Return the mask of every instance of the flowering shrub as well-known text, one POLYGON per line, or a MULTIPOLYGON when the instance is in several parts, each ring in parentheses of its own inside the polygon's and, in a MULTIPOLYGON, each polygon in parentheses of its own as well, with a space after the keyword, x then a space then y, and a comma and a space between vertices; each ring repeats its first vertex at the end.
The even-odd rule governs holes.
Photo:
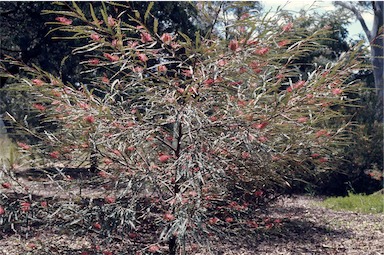
MULTIPOLYGON (((65 11, 47 11, 61 16, 55 17, 57 30, 73 34, 72 39, 84 39, 86 44, 74 50, 73 54, 82 54, 84 75, 91 79, 77 88, 35 67, 29 67, 11 59, 7 60, 21 67, 27 74, 20 76, 10 76, 19 88, 28 91, 34 98, 30 108, 41 116, 45 125, 35 129, 20 124, 22 128, 39 139, 34 145, 19 142, 20 150, 30 155, 32 165, 43 167, 47 164, 58 170, 56 176, 63 190, 69 190, 70 198, 80 202, 71 205, 77 210, 65 212, 88 228, 109 235, 113 230, 130 238, 151 226, 158 234, 145 249, 154 254, 167 244, 170 255, 188 244, 204 244, 217 228, 237 223, 248 229, 270 228, 281 221, 256 222, 252 212, 278 190, 288 186, 294 179, 331 169, 334 161, 339 161, 338 148, 348 140, 348 118, 338 110, 354 103, 348 96, 357 87, 350 79, 351 72, 359 67, 356 52, 347 53, 335 64, 319 67, 303 81, 292 62, 319 46, 315 42, 327 35, 326 29, 304 38, 296 36, 294 23, 279 23, 276 16, 269 20, 246 16, 231 26, 234 31, 230 42, 213 35, 207 38, 197 35, 195 42, 180 32, 157 34, 157 20, 148 12, 129 17, 129 23, 123 22, 120 15, 113 17, 103 8, 101 21, 91 7, 89 18, 74 4, 65 11), (73 180, 63 173, 62 168, 92 167, 93 172, 90 179, 73 180), (76 193, 72 187, 96 184, 102 188, 98 194, 76 193), (48 122, 55 129, 44 129, 48 122)), ((21 201, 21 210, 27 214, 35 205, 29 202, 21 201)))

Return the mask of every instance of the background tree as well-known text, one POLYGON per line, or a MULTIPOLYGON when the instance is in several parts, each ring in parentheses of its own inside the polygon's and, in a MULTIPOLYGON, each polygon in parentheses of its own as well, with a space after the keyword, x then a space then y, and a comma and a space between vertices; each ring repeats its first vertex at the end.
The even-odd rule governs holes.
POLYGON ((377 119, 383 122, 383 115, 384 79, 383 80, 384 72, 384 47, 383 49, 384 41, 384 27, 383 29, 384 21, 384 15, 383 11, 384 7, 384 1, 361 1, 357 2, 345 1, 335 1, 335 5, 346 9, 352 12, 360 23, 366 36, 370 46, 371 52, 371 60, 373 69, 374 81, 375 86, 377 95, 377 119), (367 10, 373 12, 374 18, 373 25, 371 29, 369 29, 364 19, 362 14, 367 10))

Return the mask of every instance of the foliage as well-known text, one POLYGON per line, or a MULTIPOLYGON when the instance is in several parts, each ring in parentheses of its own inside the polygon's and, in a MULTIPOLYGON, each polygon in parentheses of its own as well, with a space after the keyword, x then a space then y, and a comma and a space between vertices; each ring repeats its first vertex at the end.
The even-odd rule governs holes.
POLYGON ((384 199, 384 195, 380 194, 376 194, 366 195, 349 193, 347 197, 331 197, 326 199, 321 203, 326 207, 331 209, 340 210, 345 210, 366 213, 384 213, 383 203, 384 199))
MULTIPOLYGON (((113 17, 104 2, 98 12, 89 4, 89 16, 76 4, 57 3, 64 9, 44 12, 57 15, 51 24, 58 26, 51 31, 59 38, 85 41, 84 45, 73 50, 74 54, 82 55, 82 72, 89 80, 77 88, 36 66, 28 66, 13 58, 7 58, 8 63, 18 66, 23 71, 20 75, 9 73, 3 64, 2 75, 10 80, 13 88, 28 93, 32 99, 27 110, 40 116, 42 121, 36 127, 8 115, 20 130, 36 137, 36 143, 30 144, 20 141, 19 148, 31 159, 30 166, 40 168, 61 187, 60 192, 68 191, 69 201, 53 197, 55 214, 63 221, 60 225, 70 229, 76 224, 89 231, 92 225, 107 237, 116 232, 126 238, 127 233, 144 234, 149 228, 154 230, 158 237, 149 238, 150 247, 142 248, 156 253, 164 243, 172 255, 191 244, 204 245, 216 234, 218 226, 236 224, 245 230, 262 228, 252 220, 257 209, 296 180, 330 170, 343 157, 340 153, 349 140, 350 117, 343 114, 342 110, 354 105, 354 99, 349 97, 358 87, 358 83, 350 79, 354 71, 360 69, 359 45, 332 64, 316 67, 306 80, 302 80, 294 61, 320 48, 319 40, 324 40, 330 31, 326 28, 306 36, 296 36, 301 30, 290 22, 281 22, 279 16, 267 17, 246 16, 228 25, 234 33, 229 41, 213 34, 204 37, 197 33, 194 40, 182 32, 160 33, 158 27, 159 21, 151 13, 152 4, 143 12, 124 13, 130 7, 120 3, 110 3, 114 8, 122 11, 113 17), (66 170, 75 168, 74 172, 87 167, 91 170, 87 178, 74 179, 66 170), (88 195, 83 189, 93 185, 103 186, 102 193, 88 195), (122 21, 125 14, 131 22, 122 21)), ((28 213, 35 204, 31 190, 26 190, 30 194, 20 209, 28 213)), ((17 182, 13 169, 7 172, 8 183, 17 182)), ((47 222, 53 224, 57 218, 53 217, 47 222)))
MULTIPOLYGON (((74 87, 80 82, 84 82, 88 79, 86 74, 80 75, 81 71, 81 66, 77 64, 83 60, 82 56, 71 54, 73 49, 84 44, 83 40, 52 40, 48 33, 53 27, 46 22, 52 21, 50 16, 45 15, 41 15, 42 10, 48 9, 55 10, 59 10, 60 6, 54 5, 53 2, 8 2, 2 1, 0 4, 0 23, 2 24, 1 35, 1 58, 3 59, 7 56, 11 56, 21 61, 25 64, 30 65, 34 64, 55 76, 60 76, 64 83, 71 83, 74 87)), ((168 31, 179 30, 186 34, 190 37, 194 36, 196 29, 196 10, 191 3, 183 2, 161 2, 155 2, 153 9, 154 16, 163 22, 158 23, 159 34, 168 31)), ((20 119, 26 117, 28 121, 32 125, 39 121, 37 116, 26 110, 29 99, 29 95, 16 89, 11 89, 6 78, 2 77, 0 83, 0 114, 8 112, 20 119), (8 89, 3 89, 6 85, 8 89)), ((125 11, 133 15, 133 11, 145 12, 149 3, 147 2, 129 2, 129 7, 125 11)), ((78 2, 78 6, 86 15, 90 15, 89 2, 78 2)), ((10 138, 19 139, 13 129, 11 123, 6 122, 10 138)), ((7 65, 7 70, 13 74, 22 72, 17 65, 7 65)), ((100 15, 99 10, 103 5, 99 2, 93 2, 92 4, 97 15, 100 15)), ((111 14, 117 15, 114 7, 107 5, 106 7, 111 14)), ((124 14, 121 19, 126 22, 130 22, 124 14)))

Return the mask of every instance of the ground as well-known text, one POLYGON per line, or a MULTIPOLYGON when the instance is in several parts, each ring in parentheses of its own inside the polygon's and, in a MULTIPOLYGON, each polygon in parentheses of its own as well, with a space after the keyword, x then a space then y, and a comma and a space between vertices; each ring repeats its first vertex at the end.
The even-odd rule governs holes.
MULTIPOLYGON (((384 249, 384 214, 365 214, 327 209, 320 205, 321 197, 299 196, 282 198, 260 216, 272 219, 283 219, 277 227, 262 233, 246 234, 227 239, 215 237, 210 252, 202 250, 198 252, 188 252, 187 254, 203 255, 208 254, 233 255, 268 254, 317 254, 380 255, 384 249)), ((0 255, 38 254, 79 254, 83 251, 89 249, 95 241, 96 235, 78 236, 72 236, 49 229, 33 232, 30 237, 15 235, 0 236, 0 255)), ((121 246, 131 247, 136 244, 131 241, 116 240, 113 250, 113 254, 131 254, 128 249, 121 246)), ((88 254, 97 254, 91 252, 88 254)))

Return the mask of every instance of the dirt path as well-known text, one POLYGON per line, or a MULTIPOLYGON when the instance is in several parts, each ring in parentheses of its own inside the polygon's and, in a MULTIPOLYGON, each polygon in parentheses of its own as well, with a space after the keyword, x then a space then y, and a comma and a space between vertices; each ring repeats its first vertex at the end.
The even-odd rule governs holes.
POLYGON ((280 230, 271 233, 268 237, 264 237, 254 240, 255 244, 252 248, 245 249, 233 250, 223 253, 228 255, 233 254, 275 254, 320 254, 377 255, 384 254, 384 214, 365 214, 350 212, 338 211, 322 208, 317 202, 321 202, 321 198, 316 198, 303 196, 299 196, 294 198, 286 198, 282 199, 270 209, 269 217, 285 219, 280 230))
MULTIPOLYGON (((225 255, 280 254, 322 254, 375 255, 383 254, 384 248, 384 214, 364 214, 349 212, 340 212, 323 208, 316 204, 322 199, 303 196, 299 196, 292 198, 285 198, 280 200, 260 217, 282 219, 280 226, 262 234, 246 235, 241 235, 230 240, 217 239, 212 247, 213 252, 201 251, 197 253, 187 253, 197 255, 216 254, 225 255)), ((33 237, 27 239, 16 235, 0 237, 0 255, 36 254, 80 254, 83 249, 91 247, 92 240, 96 236, 69 236, 64 233, 59 234, 48 231, 44 231, 33 237), (63 252, 65 246, 67 252, 63 252)), ((113 245, 113 250, 118 250, 122 243, 113 245)), ((131 254, 127 248, 124 253, 115 252, 112 254, 131 254)))

